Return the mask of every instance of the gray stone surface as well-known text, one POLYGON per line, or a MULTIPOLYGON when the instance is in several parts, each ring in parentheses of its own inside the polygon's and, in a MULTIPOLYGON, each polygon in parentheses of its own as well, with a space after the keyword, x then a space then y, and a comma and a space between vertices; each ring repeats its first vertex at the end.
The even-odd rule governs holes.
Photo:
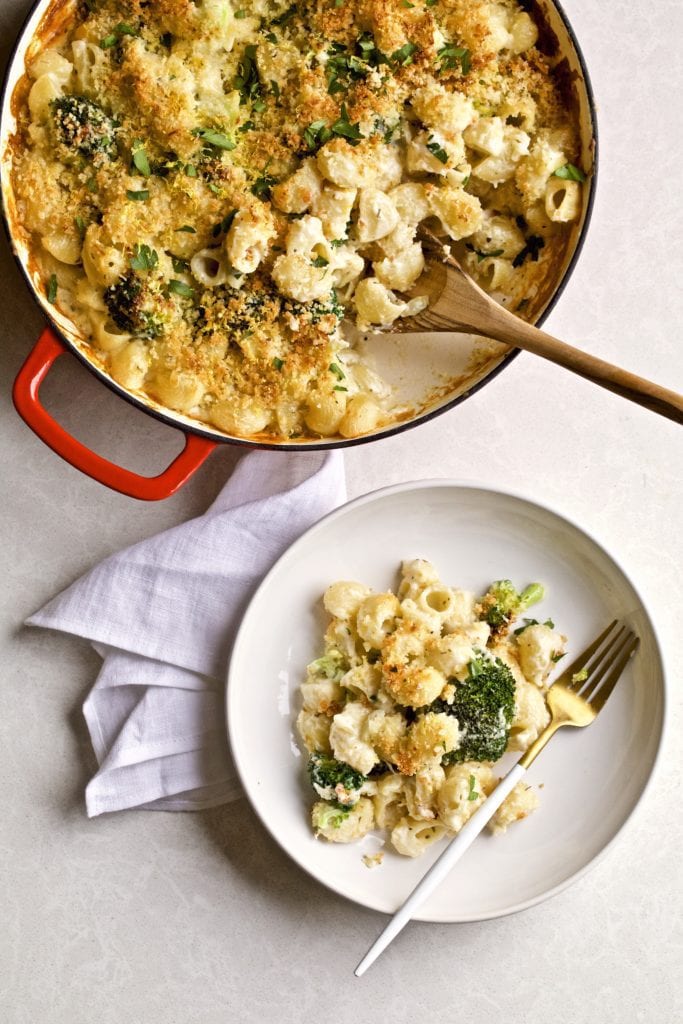
MULTIPOLYGON (((42 323, 2 240, 0 244, 2 479, 0 634, 2 672, 0 726, 0 1020, 12 1024, 216 1024, 220 1021, 394 1022, 467 1020, 468 1024, 673 1024, 682 1017, 681 928, 680 699, 672 692, 668 741, 656 784, 612 852, 586 877, 557 898, 515 917, 467 926, 411 925, 365 978, 357 982, 350 972, 384 919, 332 895, 301 872, 271 841, 244 800, 203 814, 126 813, 87 821, 82 789, 95 764, 79 709, 99 661, 87 644, 21 627, 24 617, 107 553, 203 511, 239 457, 229 448, 219 451, 181 494, 162 504, 142 505, 107 491, 62 463, 29 432, 12 410, 9 386, 42 323)), ((524 354, 505 373, 460 408, 408 434, 347 453, 349 495, 410 478, 452 476, 534 494, 581 522, 621 558, 655 613, 675 687, 680 680, 681 428, 524 354)), ((593 223, 581 262, 548 325, 551 332, 683 392, 680 180, 681 5, 662 0, 644 10, 623 0, 605 4, 568 0, 566 6, 585 51, 598 100, 602 147, 600 181, 593 223)), ((140 471, 158 470, 179 446, 178 436, 109 395, 87 372, 67 357, 44 389, 47 404, 68 427, 98 450, 140 471)), ((28 7, 26 0, 1 0, 0 43, 3 61, 28 7)))

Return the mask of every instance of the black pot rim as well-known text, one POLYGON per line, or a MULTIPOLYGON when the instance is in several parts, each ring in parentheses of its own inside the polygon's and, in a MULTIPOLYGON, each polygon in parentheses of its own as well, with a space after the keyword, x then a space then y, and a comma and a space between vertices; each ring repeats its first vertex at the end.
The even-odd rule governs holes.
MULTIPOLYGON (((106 386, 113 392, 143 412, 171 427, 222 444, 230 444, 238 447, 278 451, 297 452, 341 449, 383 440, 424 424, 449 411, 473 395, 498 376, 520 353, 520 349, 513 349, 488 373, 464 392, 438 408, 430 410, 378 432, 349 439, 292 443, 264 442, 218 434, 201 426, 178 421, 171 412, 162 412, 126 390, 106 375, 104 371, 88 358, 48 314, 38 299, 35 285, 16 249, 4 200, 0 203, 4 227, 12 253, 41 313, 48 324, 75 357, 106 386)), ((583 248, 593 212, 598 170, 598 131, 596 107, 593 89, 584 56, 575 33, 560 0, 549 0, 562 21, 572 44, 580 65, 590 116, 593 145, 593 156, 590 186, 584 219, 573 251, 563 275, 546 307, 536 322, 540 325, 547 319, 567 286, 583 248)), ((35 0, 25 18, 10 52, 0 93, 0 111, 5 109, 10 76, 28 25, 38 8, 49 5, 49 0, 35 0)))

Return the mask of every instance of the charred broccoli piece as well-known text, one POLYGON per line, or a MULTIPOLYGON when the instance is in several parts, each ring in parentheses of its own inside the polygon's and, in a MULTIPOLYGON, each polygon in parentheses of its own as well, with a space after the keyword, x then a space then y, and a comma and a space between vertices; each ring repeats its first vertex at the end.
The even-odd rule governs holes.
POLYGON ((104 298, 110 316, 114 323, 122 330, 143 338, 151 339, 156 337, 163 331, 163 322, 155 308, 154 295, 145 283, 132 273, 121 278, 104 292, 104 298))
POLYGON ((446 765, 469 760, 494 762, 500 758, 506 749, 511 724, 515 710, 515 681, 510 669, 496 656, 479 654, 468 665, 468 677, 464 682, 456 684, 455 696, 452 705, 440 700, 430 706, 429 710, 450 714, 457 718, 461 733, 460 747, 444 756, 442 763, 446 765))
POLYGON ((355 805, 360 797, 360 790, 366 779, 364 775, 346 763, 338 760, 331 756, 320 752, 315 752, 310 755, 308 763, 308 772, 311 783, 316 792, 322 799, 335 804, 343 809, 355 805))
POLYGON ((53 100, 51 105, 52 117, 58 139, 71 151, 87 158, 106 157, 113 161, 117 155, 116 135, 118 128, 118 123, 97 104, 86 97, 71 95, 66 95, 53 100))
POLYGON ((529 584, 520 594, 510 580, 504 579, 493 582, 487 592, 478 603, 479 618, 489 624, 494 632, 501 634, 505 632, 510 623, 522 612, 542 599, 544 595, 544 587, 538 583, 529 584))

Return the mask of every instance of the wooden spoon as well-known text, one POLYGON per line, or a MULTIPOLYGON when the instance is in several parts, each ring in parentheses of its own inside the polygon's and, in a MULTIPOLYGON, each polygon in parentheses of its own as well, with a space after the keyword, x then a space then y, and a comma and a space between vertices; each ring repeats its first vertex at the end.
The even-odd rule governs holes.
POLYGON ((566 368, 595 383, 678 423, 683 423, 683 396, 660 386, 561 341, 520 319, 490 298, 464 271, 445 244, 424 229, 421 234, 429 256, 427 270, 414 289, 415 293, 428 294, 431 303, 423 312, 400 321, 395 328, 402 333, 433 332, 461 332, 484 336, 531 352, 566 368))

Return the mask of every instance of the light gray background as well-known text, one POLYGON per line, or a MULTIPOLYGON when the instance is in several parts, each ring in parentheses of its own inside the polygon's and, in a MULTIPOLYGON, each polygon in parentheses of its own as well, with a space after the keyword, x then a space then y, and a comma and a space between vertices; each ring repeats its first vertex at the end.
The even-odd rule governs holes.
MULTIPOLYGON (((2 473, 3 495, 0 542, 5 573, 1 590, 0 815, 0 1019, 8 1024, 213 1024, 220 1021, 410 1022, 467 1020, 468 1024, 674 1024, 682 1016, 680 706, 674 692, 666 756, 655 786, 613 851, 583 880, 545 905, 500 921, 464 926, 411 925, 364 980, 355 980, 350 972, 384 919, 335 897, 308 878, 273 844, 244 801, 202 814, 125 813, 87 821, 82 790, 95 765, 79 708, 98 668, 98 657, 82 642, 20 627, 26 615, 110 552, 205 510, 239 457, 228 448, 218 452, 181 493, 165 503, 144 505, 109 492, 62 463, 27 430, 11 408, 10 383, 43 324, 2 240, 0 247, 2 473)), ((681 428, 524 354, 501 376, 458 409, 405 435, 349 451, 346 462, 350 496, 408 478, 454 476, 537 495, 586 526, 620 556, 656 615, 676 688, 680 680, 681 428)), ((681 130, 683 6, 676 0, 659 0, 645 9, 626 1, 565 0, 590 69, 599 107, 601 166, 595 214, 581 260, 548 329, 628 368, 683 392, 681 130)), ((157 472, 179 447, 178 435, 113 397, 73 360, 63 359, 43 391, 48 405, 77 436, 130 468, 157 472)), ((27 0, 0 0, 0 37, 3 61, 28 8, 27 0)))

